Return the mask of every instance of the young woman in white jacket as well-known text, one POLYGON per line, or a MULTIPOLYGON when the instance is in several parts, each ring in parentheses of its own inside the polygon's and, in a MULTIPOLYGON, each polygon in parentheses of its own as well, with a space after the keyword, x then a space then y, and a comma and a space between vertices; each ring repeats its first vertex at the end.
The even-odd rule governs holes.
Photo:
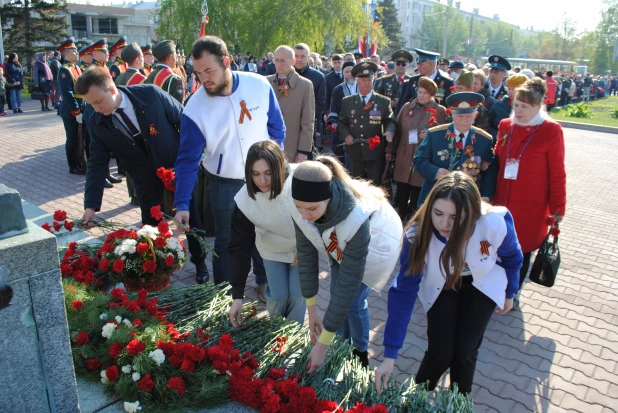
POLYGON ((267 298, 267 308, 270 315, 280 315, 303 325, 306 310, 305 301, 301 294, 296 257, 296 242, 294 226, 291 218, 284 205, 288 197, 293 169, 287 162, 285 155, 274 141, 266 140, 252 144, 247 155, 245 173, 246 184, 235 196, 236 205, 232 218, 231 238, 228 247, 230 258, 230 279, 233 301, 229 314, 232 325, 237 326, 241 324, 241 312, 246 282, 251 263, 251 252, 255 244, 263 260, 268 281, 267 298))
POLYGON ((296 229, 296 240, 302 295, 306 298, 312 342, 314 346, 310 354, 309 375, 323 363, 326 350, 336 333, 351 340, 355 348, 354 352, 365 367, 368 363, 369 317, 367 298, 371 288, 379 292, 387 282, 395 266, 401 245, 402 227, 399 217, 386 199, 382 190, 364 181, 352 179, 336 159, 328 156, 319 156, 316 161, 307 161, 297 166, 292 179, 291 200, 288 204, 296 229), (331 271, 330 298, 323 324, 316 307, 316 298, 319 288, 319 259, 321 255, 329 265, 331 271))
POLYGON ((416 384, 428 384, 428 390, 433 390, 444 372, 450 368, 451 384, 457 384, 460 392, 469 394, 472 385, 478 351, 487 325, 493 313, 505 314, 513 307, 513 298, 519 287, 519 273, 524 258, 515 231, 512 216, 505 207, 493 207, 483 202, 476 184, 466 173, 453 172, 440 179, 435 185, 427 199, 407 225, 400 257, 400 269, 390 288, 388 295, 388 315, 384 335, 384 360, 376 371, 376 386, 378 393, 385 387, 405 338, 417 295, 427 315, 427 330, 428 346, 416 376, 416 384))

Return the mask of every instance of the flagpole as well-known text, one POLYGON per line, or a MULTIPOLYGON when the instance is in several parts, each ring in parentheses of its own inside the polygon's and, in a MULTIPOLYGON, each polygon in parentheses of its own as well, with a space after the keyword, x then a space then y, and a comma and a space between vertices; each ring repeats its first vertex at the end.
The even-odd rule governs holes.
POLYGON ((208 13, 208 7, 207 0, 204 0, 201 7, 202 19, 200 30, 200 37, 202 37, 206 35, 206 24, 207 24, 209 20, 208 13))

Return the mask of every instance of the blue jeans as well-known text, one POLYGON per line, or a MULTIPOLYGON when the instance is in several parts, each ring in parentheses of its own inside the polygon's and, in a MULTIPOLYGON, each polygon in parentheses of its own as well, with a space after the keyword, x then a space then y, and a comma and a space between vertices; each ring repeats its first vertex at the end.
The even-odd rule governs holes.
POLYGON ((267 301, 267 309, 270 316, 276 315, 280 315, 289 320, 298 322, 302 326, 304 322, 306 309, 306 302, 304 297, 302 296, 298 271, 298 267, 287 263, 268 260, 264 260, 264 265, 268 282, 268 288, 266 293, 267 301))
MULTIPOLYGON (((245 182, 241 179, 233 179, 223 178, 209 173, 210 181, 210 199, 213 217, 215 222, 215 237, 214 252, 218 255, 213 258, 213 279, 216 285, 224 282, 229 282, 230 277, 228 245, 229 244, 231 229, 231 219, 235 206, 234 197, 243 186, 245 182)), ((256 277, 256 284, 261 285, 268 283, 267 282, 263 261, 254 245, 252 253, 253 265, 253 272, 256 277)))
POLYGON ((8 89, 10 90, 10 92, 11 104, 13 109, 16 109, 21 108, 21 104, 22 102, 21 98, 22 90, 17 88, 8 89))
MULTIPOLYGON (((361 283, 343 326, 335 333, 347 339, 351 338, 355 349, 361 352, 368 351, 370 322, 367 298, 370 291, 370 287, 363 283, 361 283)), ((335 290, 336 283, 338 278, 340 263, 334 262, 331 267, 331 284, 330 286, 331 292, 335 290)))

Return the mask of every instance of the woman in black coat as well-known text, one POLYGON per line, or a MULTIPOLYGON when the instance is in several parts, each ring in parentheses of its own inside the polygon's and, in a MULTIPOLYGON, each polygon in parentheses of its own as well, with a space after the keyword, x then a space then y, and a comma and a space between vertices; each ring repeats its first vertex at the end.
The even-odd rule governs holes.
POLYGON ((34 65, 33 72, 34 86, 40 89, 45 94, 43 99, 40 100, 41 104, 41 111, 51 111, 49 104, 50 96, 52 92, 53 76, 51 70, 46 61, 46 54, 40 51, 37 55, 37 60, 34 65))
POLYGON ((9 59, 5 67, 5 72, 7 80, 7 89, 10 93, 11 101, 13 109, 13 113, 23 113, 21 106, 21 92, 23 88, 23 79, 24 75, 22 66, 19 62, 16 52, 9 55, 9 59))

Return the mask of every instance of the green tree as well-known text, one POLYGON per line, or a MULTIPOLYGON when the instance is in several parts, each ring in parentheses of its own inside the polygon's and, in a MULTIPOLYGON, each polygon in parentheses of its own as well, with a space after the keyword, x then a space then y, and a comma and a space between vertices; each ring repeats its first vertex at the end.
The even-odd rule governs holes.
POLYGON ((488 36, 486 25, 481 23, 479 20, 474 17, 469 17, 466 21, 467 39, 471 40, 470 44, 465 46, 465 55, 476 61, 480 60, 481 57, 485 55, 488 36))
POLYGON ((67 36, 66 30, 68 26, 66 22, 66 16, 69 12, 65 1, 48 2, 44 1, 19 0, 15 2, 5 4, 0 10, 0 17, 2 21, 2 29, 4 36, 4 46, 6 54, 15 52, 26 60, 28 68, 34 55, 38 51, 50 50, 49 44, 54 48, 67 36))
POLYGON ((398 11, 393 0, 382 0, 378 5, 376 20, 380 23, 385 34, 388 38, 388 42, 380 41, 379 48, 380 54, 389 55, 396 50, 403 49, 404 43, 402 36, 402 32, 401 25, 398 18, 398 11))
POLYGON ((463 54, 466 46, 465 42, 469 34, 469 25, 458 11, 454 7, 436 4, 431 14, 424 17, 423 29, 422 31, 425 36, 422 43, 422 48, 442 53, 445 26, 447 6, 448 8, 447 50, 446 57, 463 54))
MULTIPOLYGON (((232 51, 240 53, 251 51, 256 55, 271 51, 281 44, 293 45, 299 42, 307 43, 312 50, 322 51, 325 46, 325 39, 328 33, 328 44, 335 49, 342 48, 346 42, 360 34, 363 27, 371 27, 371 22, 363 8, 364 0, 317 0, 313 1, 299 0, 209 0, 209 20, 206 28, 207 34, 215 35, 224 39, 232 51)), ((198 37, 201 18, 200 8, 203 0, 162 0, 160 9, 161 23, 156 34, 161 38, 175 39, 186 49, 190 49, 192 43, 198 37)))
POLYGON ((618 0, 606 1, 606 8, 601 12, 602 17, 596 29, 597 40, 594 53, 594 57, 591 63, 591 70, 596 73, 602 73, 610 69, 614 75, 618 69, 618 62, 613 60, 614 43, 618 40, 618 0))
POLYGON ((489 54, 496 54, 505 57, 515 57, 521 41, 521 35, 518 28, 501 21, 495 21, 486 23, 487 31, 487 38, 486 49, 489 49, 489 54))

